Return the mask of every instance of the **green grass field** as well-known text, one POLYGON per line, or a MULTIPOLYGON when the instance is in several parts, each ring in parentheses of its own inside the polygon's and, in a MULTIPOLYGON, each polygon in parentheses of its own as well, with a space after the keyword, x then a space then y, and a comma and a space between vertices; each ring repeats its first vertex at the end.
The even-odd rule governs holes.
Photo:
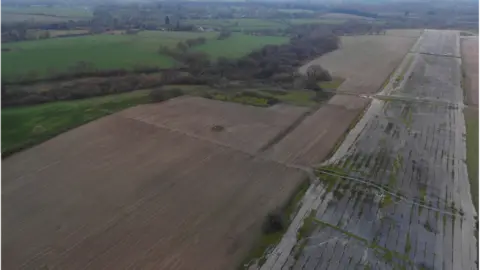
POLYGON ((231 19, 227 20, 223 19, 205 19, 191 20, 187 20, 186 23, 192 24, 205 27, 218 28, 222 27, 229 29, 233 31, 252 30, 265 29, 273 29, 284 28, 288 26, 284 23, 277 20, 269 20, 249 18, 243 19, 231 19))
POLYGON ((208 41, 204 44, 197 47, 193 48, 194 51, 199 51, 204 52, 209 55, 213 60, 219 57, 236 58, 241 57, 251 52, 252 50, 259 49, 266 45, 270 44, 274 44, 276 45, 286 43, 289 41, 287 37, 265 36, 255 36, 237 33, 233 33, 229 38, 223 40, 219 40, 213 39, 208 41))
POLYGON ((307 19, 292 19, 291 18, 290 23, 294 25, 309 24, 341 24, 346 22, 348 20, 344 19, 328 19, 314 18, 310 19, 306 18, 307 19))
POLYGON ((56 102, 39 105, 25 107, 7 108, 1 110, 2 130, 1 144, 2 156, 6 154, 14 152, 30 147, 68 130, 88 122, 129 107, 150 102, 149 91, 144 90, 121 94, 74 101, 56 102))
POLYGON ((4 80, 13 81, 18 81, 33 72, 40 78, 49 76, 60 71, 66 71, 80 61, 92 63, 98 69, 133 68, 138 65, 149 66, 170 67, 176 63, 172 58, 156 53, 160 45, 173 47, 179 42, 187 39, 201 37, 212 38, 216 37, 217 33, 209 32, 202 33, 180 32, 143 31, 136 35, 111 35, 107 34, 88 36, 40 40, 20 42, 2 45, 2 48, 10 48, 10 52, 2 52, 2 76, 4 80))

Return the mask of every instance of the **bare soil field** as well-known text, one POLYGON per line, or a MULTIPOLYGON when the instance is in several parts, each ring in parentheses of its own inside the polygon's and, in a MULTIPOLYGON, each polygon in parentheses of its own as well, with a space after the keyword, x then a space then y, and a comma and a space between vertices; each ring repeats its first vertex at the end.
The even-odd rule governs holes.
POLYGON ((421 29, 389 29, 386 31, 386 35, 390 36, 405 37, 417 38, 420 37, 423 32, 423 30, 421 29))
MULTIPOLYGON (((275 107, 275 114, 243 106, 193 98, 182 98, 161 104, 133 108, 122 113, 114 114, 67 132, 44 143, 3 160, 2 173, 2 228, 3 269, 231 269, 238 265, 260 232, 260 226, 269 211, 285 203, 291 193, 306 176, 301 171, 211 142, 216 141, 228 144, 227 137, 209 137, 206 133, 211 124, 224 124, 226 133, 233 128, 239 129, 239 134, 247 134, 249 124, 258 136, 250 137, 251 141, 269 139, 261 132, 271 133, 270 129, 280 128, 277 118, 291 117, 288 113, 298 114, 297 108, 275 107), (159 116, 148 117, 149 113, 159 116)), ((233 146, 243 145, 252 151, 258 143, 232 136, 233 146)))
POLYGON ((470 38, 462 38, 461 41, 462 66, 464 74, 464 78, 463 78, 465 90, 466 97, 465 104, 470 105, 478 106, 479 95, 478 94, 479 81, 478 58, 479 58, 478 51, 478 37, 474 37, 470 38))
POLYGON ((340 138, 344 135, 369 103, 369 99, 352 96, 348 96, 336 95, 330 99, 328 103, 323 106, 307 118, 295 129, 284 138, 278 144, 274 145, 264 153, 265 157, 284 163, 291 163, 299 165, 312 165, 317 164, 324 160, 331 152, 340 138))
POLYGON ((346 79, 337 90, 360 93, 373 93, 378 92, 384 82, 397 66, 416 41, 416 37, 402 37, 386 35, 380 35, 378 36, 350 36, 342 37, 340 49, 324 55, 308 63, 300 68, 299 72, 305 72, 308 67, 313 64, 318 64, 330 71, 332 76, 346 79))
POLYGON ((140 121, 154 126, 163 127, 188 135, 223 145, 252 154, 256 153, 260 148, 268 143, 280 132, 284 131, 298 118, 308 110, 307 108, 285 105, 275 105, 266 109, 257 107, 218 101, 196 97, 187 97, 187 96, 167 101, 161 106, 154 104, 133 108, 120 113, 122 116, 140 121), (214 126, 224 127, 221 132, 211 132, 214 126))

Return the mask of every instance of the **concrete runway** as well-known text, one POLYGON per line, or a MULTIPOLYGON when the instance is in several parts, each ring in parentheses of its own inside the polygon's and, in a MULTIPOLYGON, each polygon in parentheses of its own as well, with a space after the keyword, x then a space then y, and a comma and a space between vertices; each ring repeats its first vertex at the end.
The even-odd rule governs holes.
POLYGON ((262 269, 477 269, 477 242, 475 235, 477 214, 472 203, 466 165, 465 126, 463 114, 463 95, 461 84, 459 34, 455 31, 425 30, 410 54, 414 58, 405 69, 399 83, 390 84, 376 97, 362 119, 347 137, 342 145, 329 161, 315 169, 319 181, 307 193, 299 213, 281 242, 268 258, 262 269), (298 229, 302 226, 302 221, 310 213, 314 230, 307 238, 296 239, 298 229))

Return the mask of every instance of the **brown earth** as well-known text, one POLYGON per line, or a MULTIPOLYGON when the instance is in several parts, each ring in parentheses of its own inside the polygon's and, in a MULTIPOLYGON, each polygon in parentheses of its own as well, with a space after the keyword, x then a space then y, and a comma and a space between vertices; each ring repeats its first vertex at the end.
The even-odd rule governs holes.
POLYGON ((369 99, 352 96, 335 95, 330 101, 304 120, 301 124, 277 144, 273 146, 264 153, 265 157, 284 163, 291 163, 299 165, 315 165, 325 160, 332 151, 339 140, 345 134, 360 115, 369 103, 369 99))
POLYGON ((464 74, 464 79, 463 77, 466 98, 465 103, 471 105, 478 106, 479 96, 478 97, 479 79, 479 66, 478 37, 471 37, 467 38, 462 38, 461 41, 462 67, 464 74))
POLYGON ((272 129, 281 129, 280 118, 286 123, 300 113, 301 109, 282 106, 269 110, 194 98, 179 98, 160 104, 137 107, 106 117, 65 133, 40 145, 4 160, 2 166, 2 228, 3 269, 231 269, 238 265, 260 232, 260 226, 269 211, 283 204, 305 176, 303 172, 235 150, 225 144, 253 151, 267 139, 272 129), (207 134, 211 124, 225 124, 225 134, 233 129, 239 132, 225 137, 207 134))
POLYGON ((288 128, 288 126, 303 114, 307 112, 307 108, 279 104, 266 109, 257 107, 218 101, 196 97, 184 97, 174 99, 166 102, 161 106, 154 104, 130 109, 120 113, 124 117, 131 118, 154 126, 163 127, 191 136, 223 145, 252 154, 256 153, 259 149, 270 141, 280 132, 288 128), (220 126, 224 128, 222 132, 211 132, 213 126, 220 126))
POLYGON ((312 61, 301 67, 299 71, 304 73, 311 64, 318 64, 327 69, 335 77, 340 77, 346 79, 337 90, 351 92, 367 94, 374 93, 380 90, 384 82, 388 77, 396 68, 417 39, 416 37, 404 37, 389 35, 382 35, 374 36, 367 35, 365 36, 346 36, 341 38, 341 48, 325 55, 312 61))
POLYGON ((386 31, 386 35, 392 36, 403 37, 407 37, 416 38, 420 37, 423 31, 423 29, 389 29, 386 31))

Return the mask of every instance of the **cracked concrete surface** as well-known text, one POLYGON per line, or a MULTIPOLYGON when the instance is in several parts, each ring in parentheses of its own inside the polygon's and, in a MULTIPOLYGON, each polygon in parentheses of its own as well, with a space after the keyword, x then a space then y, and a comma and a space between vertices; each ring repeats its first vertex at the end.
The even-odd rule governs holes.
POLYGON ((472 203, 466 166, 465 129, 461 83, 459 43, 458 31, 426 30, 412 50, 413 59, 405 70, 401 83, 395 89, 390 82, 379 99, 375 99, 364 116, 331 159, 315 171, 319 181, 309 189, 304 199, 303 205, 284 238, 268 258, 262 269, 471 269, 477 269, 477 242, 475 238, 477 214, 472 203), (305 218, 314 209, 316 225, 314 230, 302 245, 297 242, 297 232, 305 218))

